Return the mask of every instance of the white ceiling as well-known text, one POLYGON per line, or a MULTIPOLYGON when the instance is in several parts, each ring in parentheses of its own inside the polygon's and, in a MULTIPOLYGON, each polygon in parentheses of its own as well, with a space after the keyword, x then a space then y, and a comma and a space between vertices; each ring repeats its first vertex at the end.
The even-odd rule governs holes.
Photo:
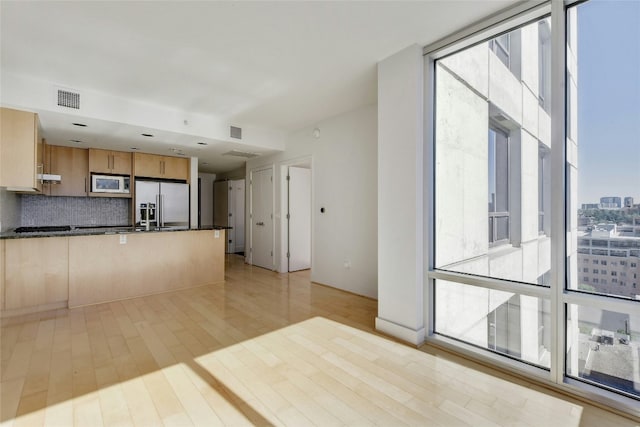
MULTIPOLYGON (((81 90, 89 90, 191 113, 208 115, 227 121, 292 132, 326 118, 376 101, 376 62, 414 43, 426 45, 513 3, 506 0, 381 2, 358 1, 228 2, 95 2, 91 1, 43 2, 4 1, 0 2, 1 22, 1 71, 19 74, 81 90)), ((238 158, 220 158, 221 149, 233 148, 233 143, 212 142, 191 154, 216 165, 199 169, 221 172, 243 164, 238 158)), ((49 113, 41 122, 50 140, 69 141, 68 118, 49 113)), ((194 142, 179 134, 163 135, 157 134, 153 142, 143 141, 139 145, 165 144, 154 151, 162 151, 172 144, 192 147, 194 142)), ((133 146, 131 141, 117 136, 127 126, 107 123, 98 128, 116 144, 133 146)), ((237 149, 249 151, 245 144, 237 149)))

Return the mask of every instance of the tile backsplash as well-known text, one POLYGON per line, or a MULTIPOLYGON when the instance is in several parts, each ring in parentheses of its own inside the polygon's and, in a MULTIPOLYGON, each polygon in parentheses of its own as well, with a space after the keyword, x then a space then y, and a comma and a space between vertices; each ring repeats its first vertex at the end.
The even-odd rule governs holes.
POLYGON ((21 200, 20 195, 8 191, 4 188, 0 187, 0 232, 11 230, 19 226, 20 226, 21 216, 21 200))
POLYGON ((77 197, 50 197, 38 195, 22 195, 21 226, 65 225, 80 226, 96 225, 100 226, 109 225, 119 226, 130 224, 129 209, 129 199, 123 198, 77 197))

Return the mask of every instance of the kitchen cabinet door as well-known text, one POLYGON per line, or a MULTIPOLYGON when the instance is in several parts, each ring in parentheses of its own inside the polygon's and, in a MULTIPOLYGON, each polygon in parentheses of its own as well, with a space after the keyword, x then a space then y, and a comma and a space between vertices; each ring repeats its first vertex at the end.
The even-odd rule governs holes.
POLYGON ((131 175, 132 169, 132 154, 128 152, 111 151, 112 161, 112 172, 110 173, 121 175, 131 175))
POLYGON ((189 159, 176 157, 164 156, 163 161, 164 162, 163 169, 163 178, 172 179, 176 179, 188 181, 189 175, 189 159))
POLYGON ((111 165, 111 151, 107 150, 93 149, 89 149, 89 168, 90 172, 95 173, 105 173, 110 174, 112 170, 111 165))
POLYGON ((48 194, 52 196, 87 196, 89 184, 88 177, 88 150, 79 148, 58 146, 48 146, 49 160, 48 168, 51 174, 61 175, 62 181, 58 184, 49 184, 49 190, 48 194))
POLYGON ((99 173, 125 175, 131 175, 131 153, 125 152, 96 149, 89 149, 89 171, 92 173, 99 173))
POLYGON ((134 175, 140 177, 157 178, 181 180, 188 181, 189 177, 189 159, 176 157, 139 153, 134 153, 134 175))
POLYGON ((134 175, 139 177, 162 178, 162 163, 164 156, 141 153, 134 153, 134 175))
POLYGON ((0 107, 0 186, 7 187, 11 191, 42 192, 42 184, 41 175, 44 171, 43 152, 43 142, 40 137, 38 117, 35 113, 0 107))
POLYGON ((41 238, 9 239, 5 241, 5 309, 9 310, 40 306, 68 301, 68 237, 46 237, 41 238))

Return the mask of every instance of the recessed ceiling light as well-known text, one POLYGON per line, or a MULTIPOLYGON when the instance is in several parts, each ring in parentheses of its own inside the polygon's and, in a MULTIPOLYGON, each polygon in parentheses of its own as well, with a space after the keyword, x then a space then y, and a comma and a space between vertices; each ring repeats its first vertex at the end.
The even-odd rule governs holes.
POLYGON ((143 133, 140 135, 147 137, 154 137, 154 135, 153 134, 143 133))
POLYGON ((82 123, 71 123, 75 126, 82 127, 87 127, 87 125, 82 123))
POLYGON ((198 146, 199 145, 205 146, 209 144, 205 142, 204 142, 197 142, 198 146))
POLYGON ((69 139, 69 142, 78 143, 84 143, 83 141, 75 139, 71 139, 70 141, 69 139))

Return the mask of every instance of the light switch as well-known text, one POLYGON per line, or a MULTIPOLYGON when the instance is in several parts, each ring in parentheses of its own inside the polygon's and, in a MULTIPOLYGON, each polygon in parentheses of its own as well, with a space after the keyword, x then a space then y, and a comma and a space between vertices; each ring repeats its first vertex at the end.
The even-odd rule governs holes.
POLYGON ((220 237, 220 231, 218 230, 214 230, 214 238, 216 238, 216 239, 220 237))
POLYGON ((125 234, 121 234, 119 235, 120 239, 119 241, 121 245, 127 243, 127 235, 125 234))

